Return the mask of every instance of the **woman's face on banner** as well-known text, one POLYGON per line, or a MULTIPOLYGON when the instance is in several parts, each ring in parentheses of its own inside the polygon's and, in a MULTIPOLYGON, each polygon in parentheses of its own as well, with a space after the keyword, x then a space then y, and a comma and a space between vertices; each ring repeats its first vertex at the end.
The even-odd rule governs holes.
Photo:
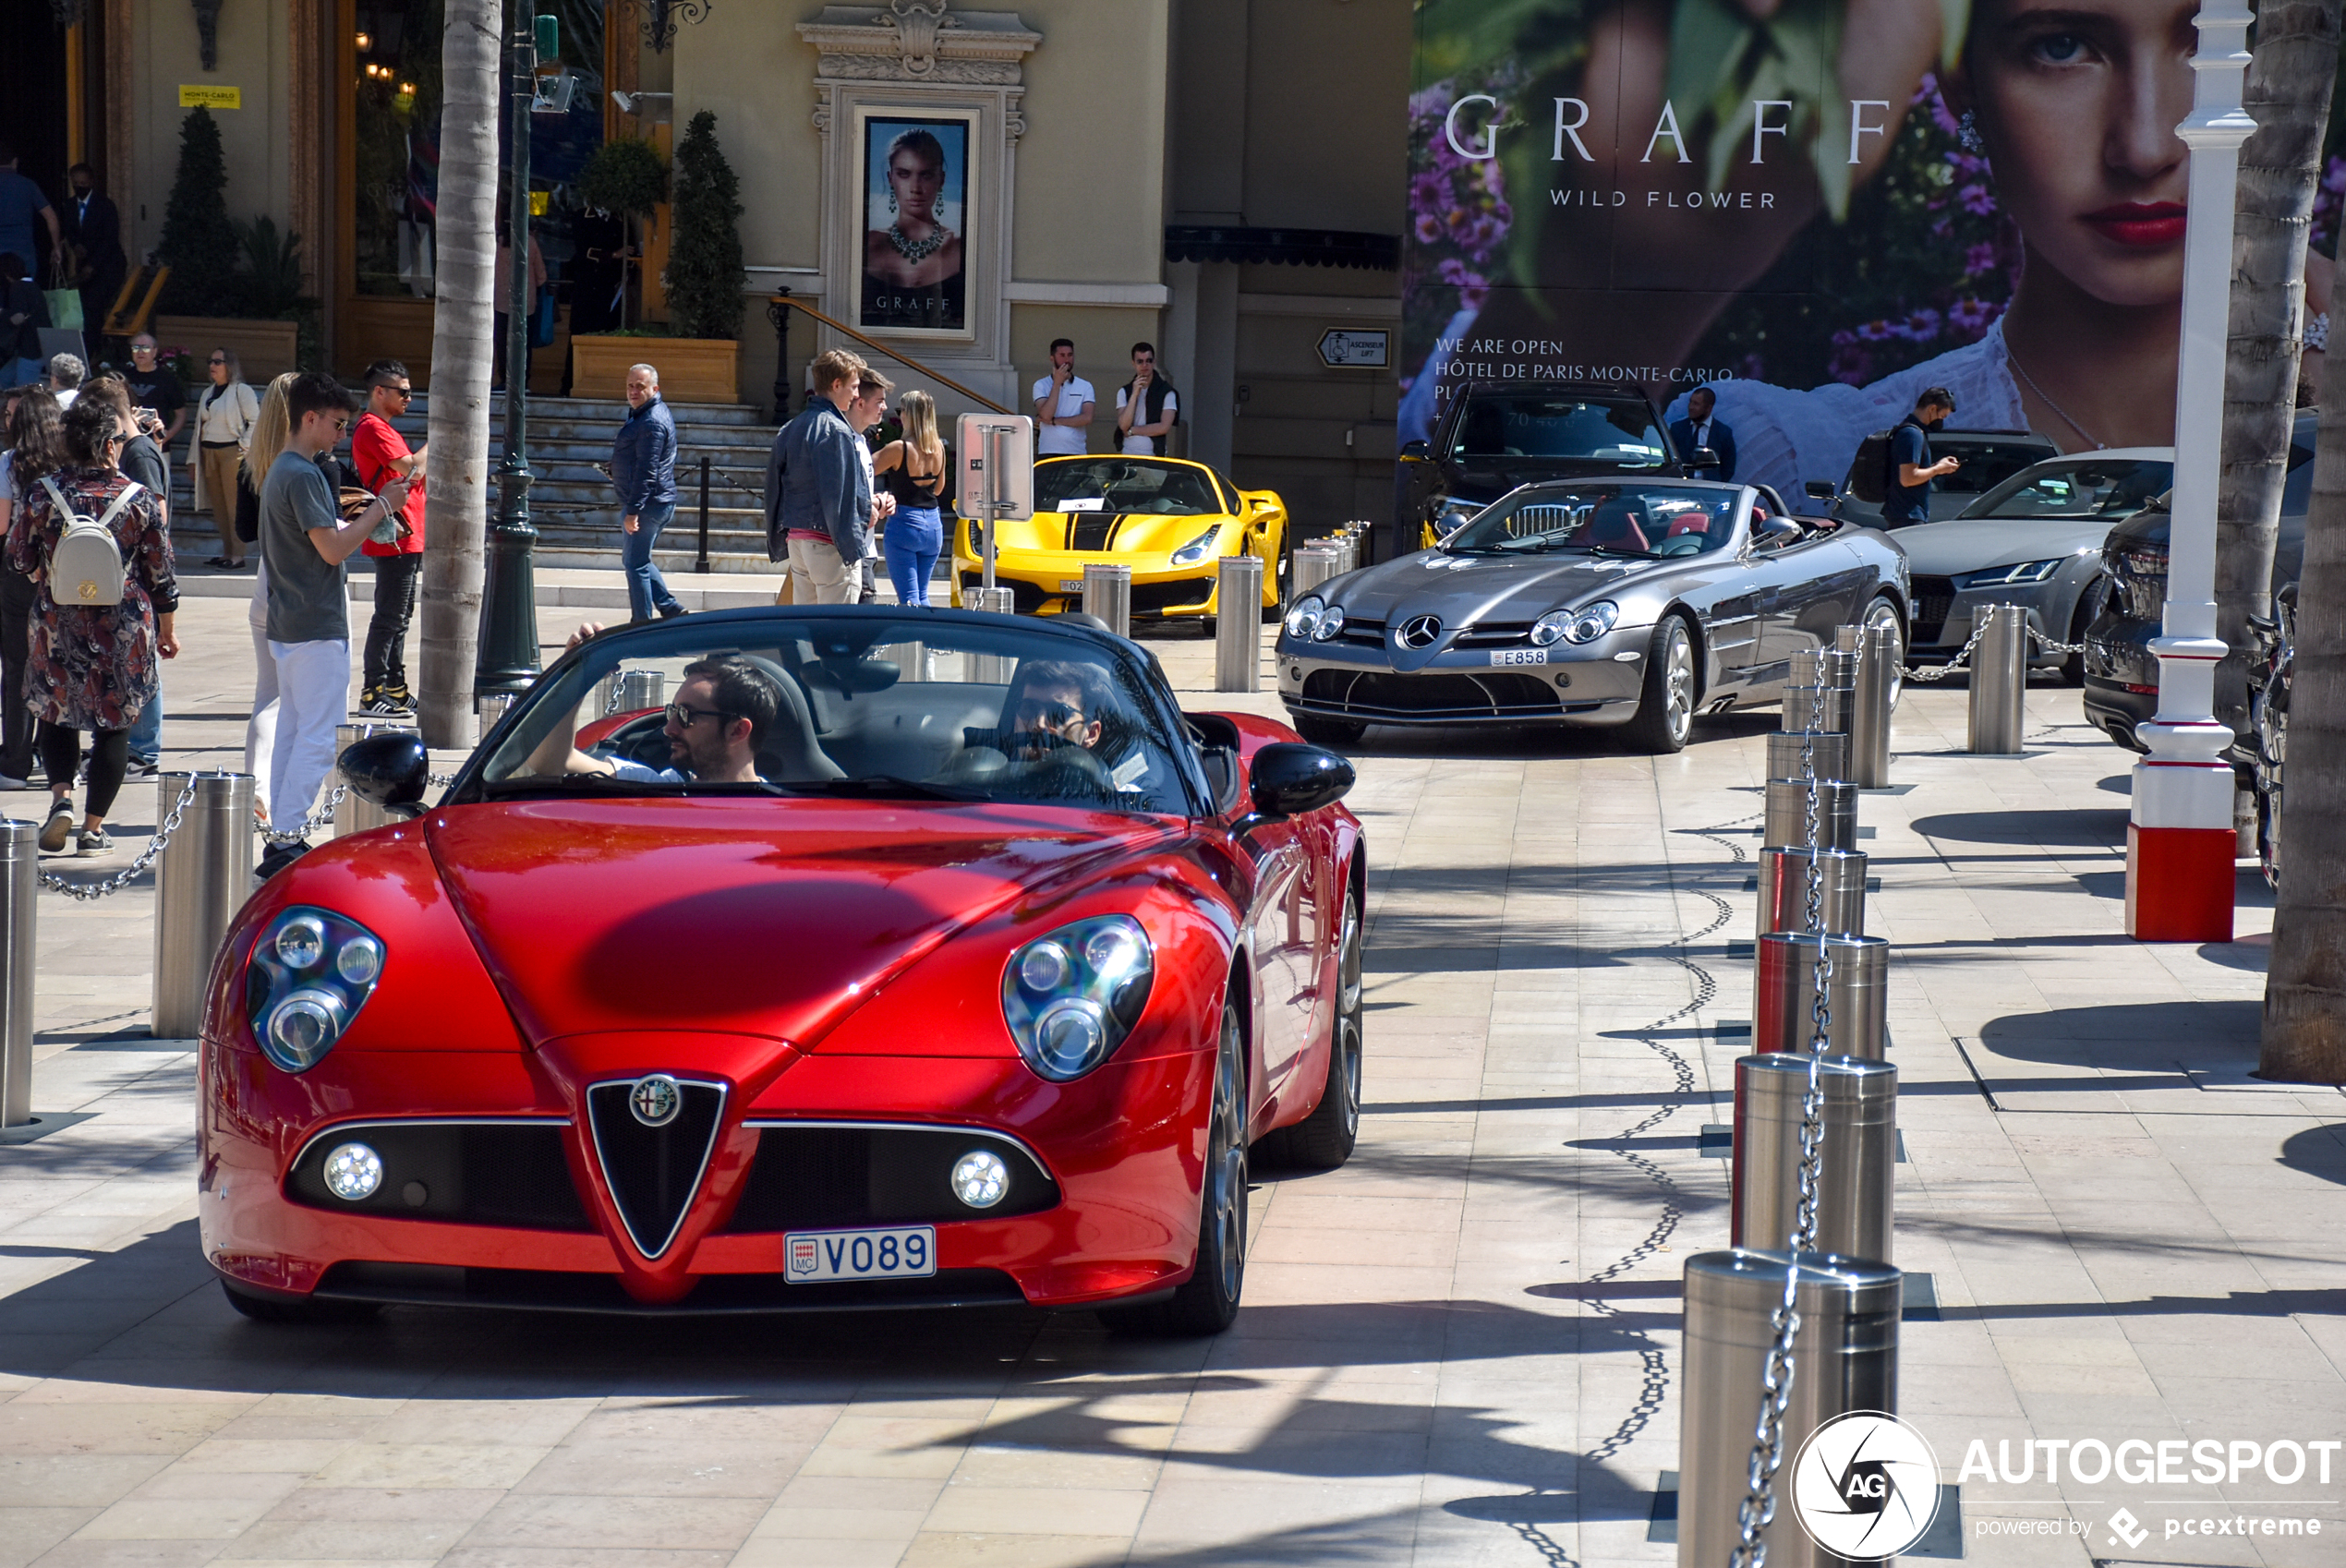
POLYGON ((935 222, 935 208, 942 188, 945 175, 941 164, 907 147, 895 152, 889 161, 889 178, 901 216, 925 223, 935 222))
POLYGON ((1969 91, 1958 107, 1973 107, 1993 171, 1996 192, 2036 255, 2085 292, 2114 305, 2145 307, 2181 298, 2188 152, 2175 130, 2191 107, 2195 0, 1981 0, 1965 53, 1969 91))

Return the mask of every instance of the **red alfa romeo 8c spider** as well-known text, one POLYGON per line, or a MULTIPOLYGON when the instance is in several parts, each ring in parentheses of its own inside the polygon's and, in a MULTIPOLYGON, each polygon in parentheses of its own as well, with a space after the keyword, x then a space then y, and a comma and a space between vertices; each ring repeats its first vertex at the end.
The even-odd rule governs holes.
POLYGON ((720 611, 613 631, 579 641, 492 730, 435 806, 424 807, 428 758, 413 736, 374 735, 344 754, 345 775, 396 820, 308 853, 250 899, 213 968, 201 1049, 200 1241, 233 1303, 262 1321, 345 1317, 398 1302, 627 1312, 754 1312, 1014 1304, 1097 1309, 1125 1327, 1191 1334, 1226 1328, 1241 1298, 1251 1151, 1309 1168, 1346 1160, 1360 1119, 1363 843, 1345 760, 1252 715, 1183 712, 1150 653, 1085 625, 955 611, 842 607, 720 611))

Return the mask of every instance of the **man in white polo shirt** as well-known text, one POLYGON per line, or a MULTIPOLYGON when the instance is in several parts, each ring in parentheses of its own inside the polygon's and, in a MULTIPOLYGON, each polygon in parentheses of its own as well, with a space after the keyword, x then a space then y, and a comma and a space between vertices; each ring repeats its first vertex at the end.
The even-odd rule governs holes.
POLYGON ((1094 418, 1095 393, 1090 382, 1073 374, 1074 346, 1070 339, 1058 338, 1050 345, 1052 368, 1048 376, 1036 380, 1033 391, 1034 415, 1037 428, 1035 447, 1037 458, 1083 454, 1087 450, 1086 429, 1094 418))

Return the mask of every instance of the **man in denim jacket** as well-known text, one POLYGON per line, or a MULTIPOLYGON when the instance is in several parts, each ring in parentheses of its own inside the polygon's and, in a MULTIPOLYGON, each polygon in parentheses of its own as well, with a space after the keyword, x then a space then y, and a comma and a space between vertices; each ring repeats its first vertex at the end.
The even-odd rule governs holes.
POLYGON ((817 357, 811 366, 814 392, 805 409, 778 433, 768 472, 766 507, 770 559, 780 561, 786 549, 792 574, 791 601, 800 605, 853 603, 858 580, 854 569, 871 549, 872 494, 868 465, 856 455, 862 441, 845 414, 869 368, 858 355, 833 349, 817 357))
POLYGON ((677 502, 674 470, 678 443, 672 418, 659 392, 657 368, 646 363, 630 367, 625 379, 625 396, 632 409, 614 441, 611 474, 623 513, 622 560, 626 576, 632 622, 686 614, 653 561, 653 552, 661 531, 673 518, 677 502))

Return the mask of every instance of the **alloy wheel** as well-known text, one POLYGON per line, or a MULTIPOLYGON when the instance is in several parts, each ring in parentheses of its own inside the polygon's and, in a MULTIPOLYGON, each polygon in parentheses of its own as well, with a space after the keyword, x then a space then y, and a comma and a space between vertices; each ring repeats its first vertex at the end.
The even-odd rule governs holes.
POLYGON ((1690 731, 1695 706, 1696 680, 1691 643, 1683 621, 1674 621, 1665 644, 1664 695, 1670 733, 1682 743, 1690 731))

